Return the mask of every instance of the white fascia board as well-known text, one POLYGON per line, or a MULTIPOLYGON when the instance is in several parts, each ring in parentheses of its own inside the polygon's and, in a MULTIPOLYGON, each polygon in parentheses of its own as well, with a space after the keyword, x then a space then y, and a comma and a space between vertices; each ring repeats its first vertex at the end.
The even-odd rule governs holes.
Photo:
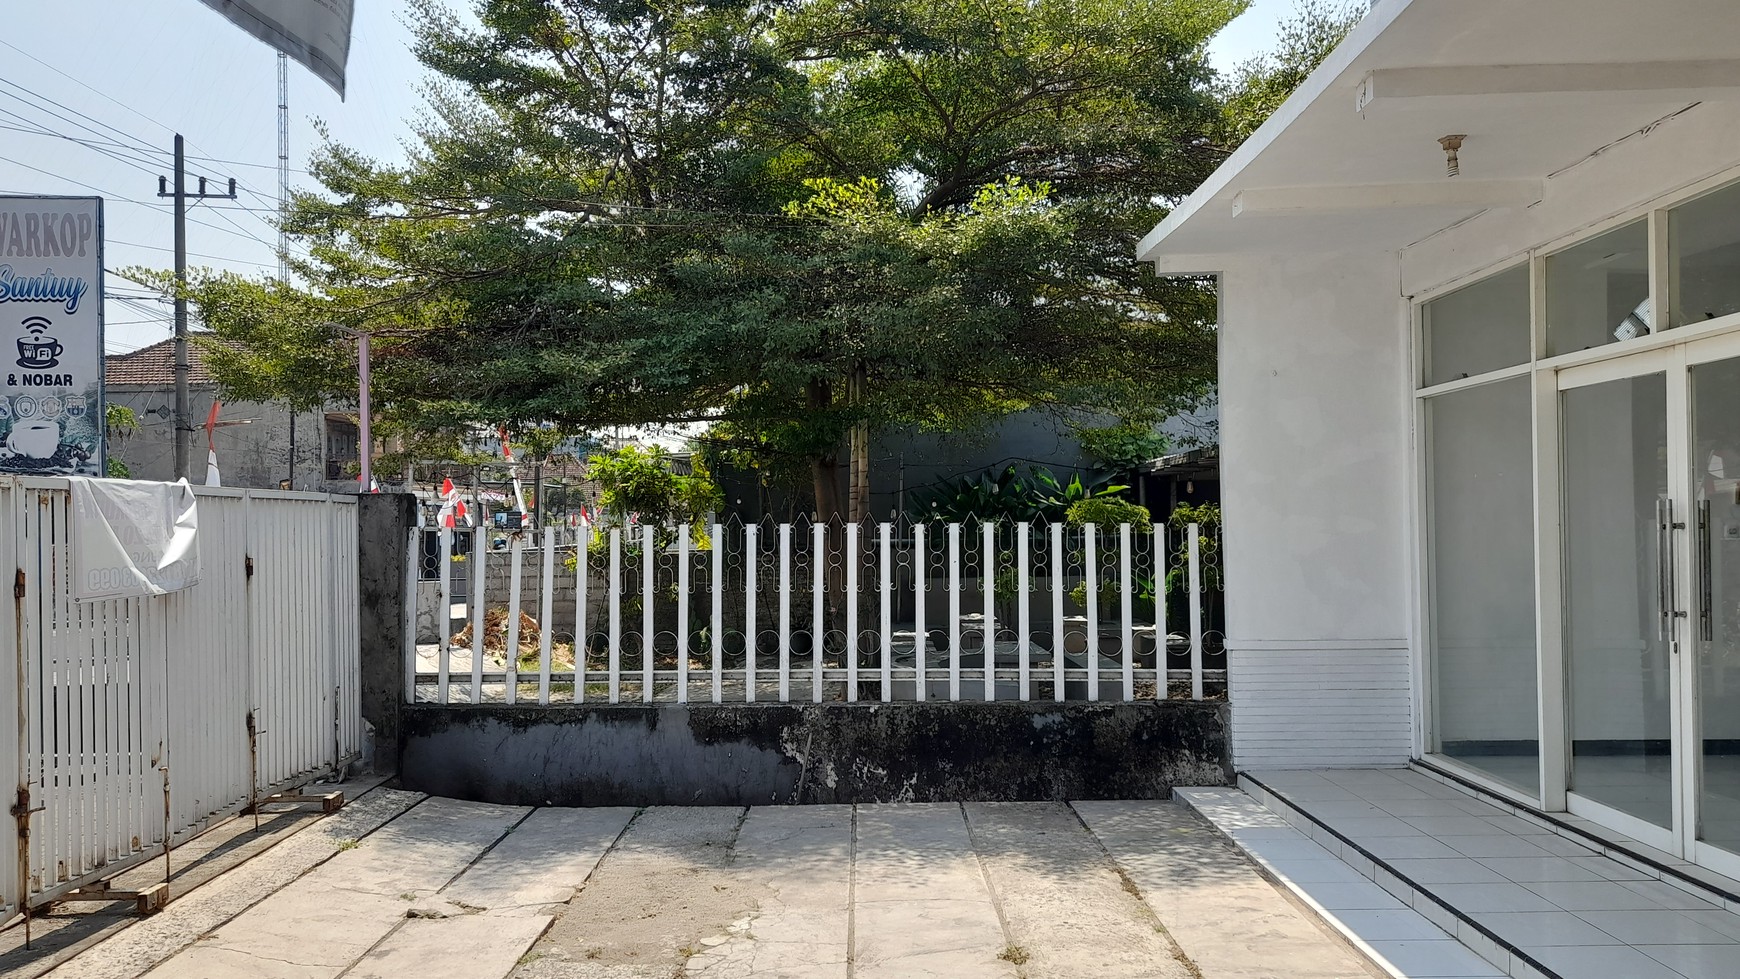
POLYGON ((1355 106, 1361 113, 1378 102, 1433 97, 1556 94, 1680 93, 1710 95, 1740 90, 1740 59, 1621 63, 1445 66, 1381 69, 1366 73, 1355 106))
POLYGON ((1381 184, 1252 188, 1241 191, 1231 203, 1234 216, 1280 213, 1339 212, 1402 208, 1447 207, 1513 208, 1530 206, 1542 200, 1544 182, 1538 179, 1474 180, 1447 177, 1436 181, 1381 184))
POLYGON ((1217 276, 1225 269, 1228 259, 1224 256, 1188 255, 1160 254, 1151 260, 1157 275, 1163 277, 1210 277, 1217 276))
POLYGON ((1154 261, 1166 238, 1210 201, 1224 193, 1237 177, 1313 104, 1339 82, 1342 76, 1379 36, 1412 4, 1422 0, 1385 0, 1373 7, 1348 35, 1269 118, 1214 171, 1201 185, 1139 242, 1136 256, 1143 261, 1154 261))

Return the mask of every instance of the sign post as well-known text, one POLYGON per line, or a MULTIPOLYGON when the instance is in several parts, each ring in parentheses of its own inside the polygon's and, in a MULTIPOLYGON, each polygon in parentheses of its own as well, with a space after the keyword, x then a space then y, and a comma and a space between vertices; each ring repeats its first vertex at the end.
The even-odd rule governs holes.
POLYGON ((40 197, 0 197, 0 378, 0 473, 102 476, 105 471, 105 409, 103 389, 102 254, 102 199, 94 198, 40 197))

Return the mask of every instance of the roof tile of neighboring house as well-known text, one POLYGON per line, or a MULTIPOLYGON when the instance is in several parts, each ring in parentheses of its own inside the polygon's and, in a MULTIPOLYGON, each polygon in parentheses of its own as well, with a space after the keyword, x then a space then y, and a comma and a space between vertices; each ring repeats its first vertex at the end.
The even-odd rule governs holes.
MULTIPOLYGON (((174 339, 169 339, 150 345, 129 353, 107 356, 105 363, 105 384, 156 387, 172 387, 175 382, 175 354, 174 339)), ((189 344, 189 384, 194 385, 213 385, 215 380, 204 362, 204 354, 198 344, 189 344)))

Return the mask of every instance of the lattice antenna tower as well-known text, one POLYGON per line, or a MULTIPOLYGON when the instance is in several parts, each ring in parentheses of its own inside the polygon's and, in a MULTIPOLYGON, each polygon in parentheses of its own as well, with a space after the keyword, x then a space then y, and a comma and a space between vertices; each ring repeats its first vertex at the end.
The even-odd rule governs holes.
POLYGON ((280 222, 278 245, 278 277, 281 283, 288 283, 288 246, 285 219, 287 214, 289 191, 289 128, 288 83, 289 73, 287 56, 281 52, 277 55, 278 85, 278 201, 280 222))

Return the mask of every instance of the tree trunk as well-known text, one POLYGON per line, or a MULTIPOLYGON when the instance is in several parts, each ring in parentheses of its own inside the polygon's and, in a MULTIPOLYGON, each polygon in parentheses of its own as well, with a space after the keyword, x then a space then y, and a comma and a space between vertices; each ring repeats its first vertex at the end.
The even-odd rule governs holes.
MULTIPOLYGON (((855 523, 861 523, 869 516, 870 496, 869 490, 870 446, 870 428, 867 420, 859 420, 851 427, 849 452, 850 520, 855 523)), ((853 406, 860 411, 866 399, 867 378, 864 366, 860 363, 855 369, 851 379, 850 395, 853 406)))
MULTIPOLYGON (((816 521, 825 521, 844 515, 845 505, 840 484, 839 459, 837 449, 830 450, 811 459, 816 521)), ((826 380, 816 380, 809 383, 807 389, 807 406, 813 411, 825 411, 831 408, 833 395, 831 384, 826 380)))

